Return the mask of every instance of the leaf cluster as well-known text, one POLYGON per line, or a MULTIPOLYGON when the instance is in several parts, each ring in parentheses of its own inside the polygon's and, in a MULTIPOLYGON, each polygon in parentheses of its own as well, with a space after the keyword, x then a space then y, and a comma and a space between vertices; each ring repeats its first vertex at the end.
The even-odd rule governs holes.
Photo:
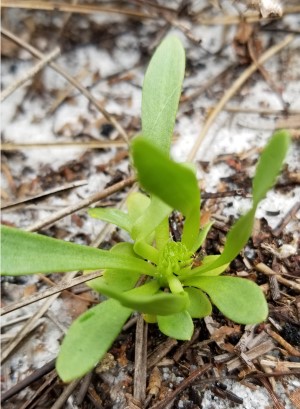
POLYGON ((79 270, 89 271, 103 269, 103 276, 90 282, 90 287, 110 298, 82 314, 71 326, 63 342, 57 361, 57 371, 65 382, 81 376, 93 368, 109 348, 134 310, 141 312, 147 321, 156 322, 161 332, 178 340, 189 340, 193 333, 193 319, 204 317, 212 313, 212 303, 228 318, 238 323, 249 324, 261 322, 268 316, 267 304, 261 289, 252 281, 231 276, 221 276, 231 262, 240 252, 251 235, 256 208, 273 184, 283 162, 289 143, 288 132, 282 131, 275 133, 260 157, 253 183, 253 199, 251 209, 237 221, 228 234, 222 255, 205 256, 199 267, 193 267, 194 255, 204 241, 211 227, 212 221, 200 229, 200 195, 195 170, 191 164, 177 163, 170 159, 170 147, 185 69, 184 49, 176 37, 167 37, 158 48, 150 63, 144 79, 142 107, 142 133, 131 143, 131 156, 141 186, 147 193, 133 192, 127 199, 127 212, 108 208, 89 209, 89 215, 114 224, 130 234, 132 241, 117 244, 109 251, 90 248, 3 226, 2 231, 2 274, 13 275, 60 272, 79 270), (181 242, 175 242, 170 235, 168 217, 174 209, 180 211, 185 218, 181 242), (142 276, 147 277, 142 286, 137 285, 142 276))

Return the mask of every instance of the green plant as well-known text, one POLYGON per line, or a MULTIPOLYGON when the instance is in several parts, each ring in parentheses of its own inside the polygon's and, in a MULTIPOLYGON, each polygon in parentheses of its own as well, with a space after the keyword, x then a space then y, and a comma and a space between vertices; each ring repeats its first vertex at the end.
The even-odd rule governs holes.
POLYGON ((127 200, 127 212, 106 208, 90 209, 89 215, 119 226, 130 234, 132 242, 119 243, 109 251, 90 248, 3 226, 2 231, 2 272, 6 275, 14 275, 104 269, 103 276, 90 282, 90 287, 111 298, 86 311, 71 326, 62 344, 57 361, 57 371, 65 382, 81 376, 93 368, 109 348, 133 311, 140 311, 148 322, 157 322, 162 333, 180 340, 189 340, 193 332, 193 318, 201 318, 212 313, 212 302, 228 318, 242 324, 259 323, 267 317, 267 303, 261 290, 253 281, 229 276, 220 276, 245 245, 251 234, 255 212, 258 204, 272 186, 281 167, 289 144, 289 137, 286 131, 277 132, 272 138, 260 157, 253 183, 253 199, 252 208, 236 222, 228 234, 222 255, 209 255, 202 260, 200 266, 193 267, 194 255, 204 241, 212 223, 200 230, 200 194, 194 168, 191 164, 178 164, 169 158, 170 145, 184 74, 184 51, 179 40, 169 36, 158 48, 151 61, 144 80, 142 110, 142 136, 135 138, 131 145, 132 160, 140 183, 150 196, 138 192, 130 194, 127 200), (181 242, 175 242, 170 238, 168 218, 173 209, 180 211, 185 217, 181 242), (145 279, 143 285, 136 286, 143 275, 145 279))

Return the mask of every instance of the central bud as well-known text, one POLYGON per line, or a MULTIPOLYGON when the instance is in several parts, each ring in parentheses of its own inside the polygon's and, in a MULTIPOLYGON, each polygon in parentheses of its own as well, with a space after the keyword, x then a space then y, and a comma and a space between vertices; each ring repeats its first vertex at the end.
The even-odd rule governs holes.
POLYGON ((178 274, 181 268, 188 266, 192 263, 192 252, 188 251, 186 247, 183 243, 179 242, 169 241, 163 248, 160 252, 159 257, 158 266, 158 270, 161 278, 167 277, 172 274, 178 274))

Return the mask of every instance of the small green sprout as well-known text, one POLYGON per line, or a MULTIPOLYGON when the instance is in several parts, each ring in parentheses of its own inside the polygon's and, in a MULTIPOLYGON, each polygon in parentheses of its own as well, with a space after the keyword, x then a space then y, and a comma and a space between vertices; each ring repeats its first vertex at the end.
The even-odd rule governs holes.
POLYGON ((285 131, 276 132, 261 155, 253 182, 253 201, 251 209, 236 222, 228 234, 222 254, 205 256, 197 267, 193 266, 194 256, 204 241, 213 223, 210 222, 200 230, 200 194, 194 168, 189 164, 179 164, 170 159, 170 147, 185 69, 185 59, 183 47, 177 38, 168 36, 157 49, 146 72, 143 88, 142 113, 142 132, 131 144, 132 160, 141 186, 149 194, 131 193, 127 199, 127 212, 106 208, 89 209, 89 215, 119 226, 130 234, 132 241, 117 244, 109 251, 82 246, 2 226, 2 275, 15 275, 104 269, 103 275, 89 283, 90 287, 110 298, 85 312, 73 322, 61 346, 56 365, 59 376, 67 382, 82 376, 93 368, 108 350, 133 311, 140 311, 148 322, 156 322, 161 332, 178 340, 190 340, 194 329, 193 319, 204 317, 212 313, 212 303, 229 319, 242 324, 252 324, 264 321, 268 313, 267 303, 261 290, 253 281, 231 276, 220 276, 243 248, 251 235, 256 208, 273 184, 280 170, 289 145, 289 134, 285 131), (175 242, 170 235, 168 217, 174 209, 181 212, 185 218, 181 242, 175 242), (147 276, 144 285, 136 286, 142 276, 147 276))

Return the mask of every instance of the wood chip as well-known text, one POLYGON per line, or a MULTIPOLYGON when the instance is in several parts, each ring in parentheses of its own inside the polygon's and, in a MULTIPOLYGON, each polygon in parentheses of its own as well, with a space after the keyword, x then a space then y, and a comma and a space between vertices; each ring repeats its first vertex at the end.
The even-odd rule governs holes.
MULTIPOLYGON (((252 360, 270 351, 275 348, 275 347, 274 343, 270 340, 269 340, 259 345, 245 353, 247 359, 252 360)), ((243 363, 243 361, 238 356, 227 363, 226 365, 229 372, 233 371, 235 369, 239 368, 243 363)))
POLYGON ((290 344, 287 341, 274 331, 270 329, 267 329, 267 333, 284 348, 289 354, 293 356, 300 357, 300 352, 290 344))
POLYGON ((173 347, 177 345, 178 341, 172 338, 168 338, 166 341, 161 344, 149 355, 147 365, 148 369, 152 368, 153 367, 159 363, 162 358, 166 356, 173 347))

